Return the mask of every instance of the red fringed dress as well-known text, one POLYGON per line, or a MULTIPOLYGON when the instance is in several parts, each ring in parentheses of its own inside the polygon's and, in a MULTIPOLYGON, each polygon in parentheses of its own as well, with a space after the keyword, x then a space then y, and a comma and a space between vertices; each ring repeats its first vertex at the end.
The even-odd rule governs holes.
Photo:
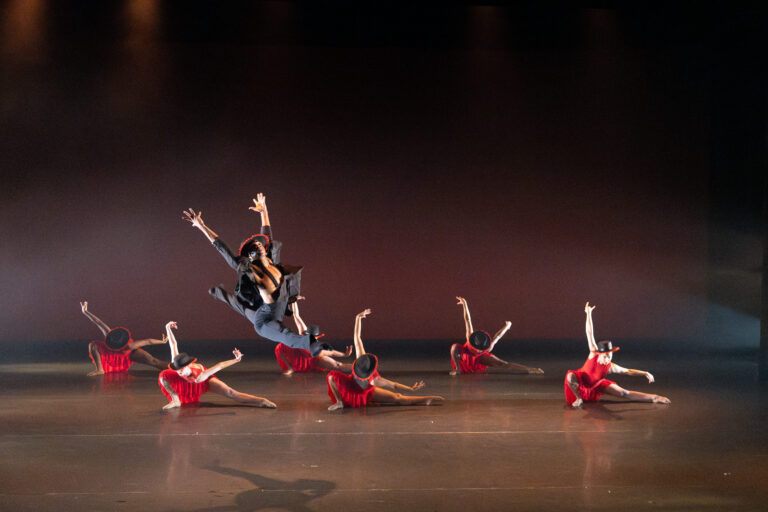
POLYGON ((564 382, 565 400, 571 405, 578 397, 585 401, 597 401, 603 393, 602 390, 615 382, 604 378, 609 372, 612 363, 600 364, 598 361, 599 356, 595 355, 594 357, 589 357, 584 364, 579 370, 569 370, 566 374, 566 378, 564 382), (578 391, 579 397, 575 396, 567 381, 568 374, 575 374, 579 382, 578 391))
POLYGON ((291 369, 296 372, 309 372, 314 370, 321 371, 326 371, 325 369, 317 365, 318 358, 313 357, 308 350, 292 348, 282 343, 278 343, 275 348, 275 356, 280 367, 284 372, 291 369), (289 362, 287 365, 285 361, 289 362))
MULTIPOLYGON (((462 374, 479 373, 483 373, 487 371, 488 366, 478 362, 478 359, 486 353, 485 351, 479 351, 473 348, 468 341, 463 344, 464 345, 454 344, 459 347, 459 366, 462 374)), ((454 359, 451 357, 451 363, 453 370, 457 370, 454 359)))
MULTIPOLYGON (((373 380, 380 375, 375 370, 367 380, 369 385, 366 389, 362 389, 358 384, 355 377, 351 374, 347 374, 334 370, 328 374, 335 382, 339 393, 341 397, 342 404, 346 407, 354 408, 363 407, 369 404, 374 389, 373 380)), ((329 383, 328 385, 328 394, 333 404, 337 402, 329 383)))
MULTIPOLYGON (((131 349, 115 350, 109 348, 106 344, 104 340, 92 341, 96 346, 100 357, 101 363, 104 373, 110 373, 127 371, 134 362, 130 359, 131 349)), ((90 351, 89 355, 94 364, 96 364, 90 351)))
POLYGON ((192 373, 188 376, 181 376, 176 370, 166 369, 161 372, 159 378, 158 383, 164 395, 172 402, 172 398, 163 385, 160 379, 165 379, 177 395, 182 404, 199 402, 200 396, 209 391, 209 379, 199 383, 195 383, 195 379, 207 369, 203 366, 193 362, 189 366, 192 373))

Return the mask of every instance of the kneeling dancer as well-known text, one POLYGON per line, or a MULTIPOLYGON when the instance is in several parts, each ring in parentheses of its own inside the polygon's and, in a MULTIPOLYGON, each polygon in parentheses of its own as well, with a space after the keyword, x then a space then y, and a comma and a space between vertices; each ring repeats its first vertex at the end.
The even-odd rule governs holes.
POLYGON ((221 362, 208 369, 195 362, 198 360, 185 353, 179 353, 175 337, 171 329, 177 329, 177 322, 169 322, 166 326, 167 336, 170 347, 172 361, 165 370, 160 373, 158 381, 162 392, 171 401, 162 409, 169 409, 178 407, 182 404, 199 402, 200 395, 209 391, 214 392, 241 403, 250 403, 267 408, 276 408, 275 404, 267 399, 236 391, 214 376, 218 371, 239 362, 243 356, 238 349, 233 349, 234 359, 221 362))
POLYGON ((361 322, 372 310, 367 309, 356 315, 354 334, 354 343, 356 354, 352 374, 348 375, 335 370, 330 372, 327 377, 328 389, 328 394, 333 403, 327 410, 332 411, 348 407, 363 407, 371 403, 406 405, 430 405, 434 402, 441 402, 445 399, 440 396, 406 396, 394 391, 401 390, 414 391, 425 386, 424 381, 419 381, 411 387, 385 379, 379 375, 377 370, 378 360, 375 355, 365 353, 361 336, 361 322))
POLYGON ((497 332, 492 341, 489 334, 484 331, 473 331, 472 324, 467 302, 463 297, 457 297, 457 304, 463 307, 465 326, 465 344, 452 344, 450 351, 452 370, 449 375, 480 373, 485 373, 488 367, 502 368, 513 373, 530 374, 543 374, 542 369, 504 361, 491 353, 496 344, 511 326, 511 322, 507 321, 502 329, 497 332))
POLYGON ((89 342, 89 355, 97 370, 89 372, 87 376, 93 376, 127 371, 134 362, 145 364, 162 370, 167 367, 168 363, 155 358, 140 347, 156 344, 163 344, 166 340, 148 339, 134 341, 128 329, 123 327, 111 328, 95 315, 88 310, 88 301, 80 302, 82 313, 97 326, 104 336, 103 340, 89 342))
POLYGON ((565 398, 568 404, 575 408, 580 407, 584 401, 598 401, 601 395, 605 394, 634 401, 668 404, 672 402, 668 398, 658 395, 626 390, 619 386, 614 382, 604 378, 609 373, 645 376, 651 384, 655 381, 652 374, 646 371, 624 368, 612 362, 612 354, 620 349, 612 346, 612 341, 605 340, 596 343, 593 332, 592 311, 596 306, 585 305, 586 319, 586 333, 590 354, 582 367, 578 370, 569 370, 566 375, 564 385, 565 398))

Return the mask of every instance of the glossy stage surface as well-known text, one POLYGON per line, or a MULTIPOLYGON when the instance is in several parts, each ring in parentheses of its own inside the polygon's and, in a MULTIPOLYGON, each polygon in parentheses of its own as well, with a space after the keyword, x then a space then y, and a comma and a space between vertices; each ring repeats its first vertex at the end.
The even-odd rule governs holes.
POLYGON ((209 392, 200 405, 170 412, 160 411, 165 401, 157 386, 156 372, 136 366, 123 378, 86 377, 88 362, 0 364, 1 401, 0 420, 0 509, 9 511, 94 510, 169 511, 327 511, 614 510, 766 510, 768 506, 767 388, 755 382, 756 366, 748 358, 675 355, 672 360, 644 359, 621 353, 617 363, 654 372, 657 382, 649 385, 643 378, 617 377, 626 388, 666 395, 674 402, 669 406, 604 401, 574 411, 564 407, 562 384, 564 370, 580 366, 582 358, 517 358, 521 362, 544 368, 545 376, 494 375, 449 377, 447 358, 429 357, 410 361, 395 357, 381 360, 382 375, 409 384, 422 378, 428 383, 425 392, 445 395, 445 405, 429 407, 378 407, 329 413, 324 378, 319 373, 281 377, 272 358, 251 358, 218 374, 235 389, 271 398, 280 408, 271 411, 240 405, 209 392))

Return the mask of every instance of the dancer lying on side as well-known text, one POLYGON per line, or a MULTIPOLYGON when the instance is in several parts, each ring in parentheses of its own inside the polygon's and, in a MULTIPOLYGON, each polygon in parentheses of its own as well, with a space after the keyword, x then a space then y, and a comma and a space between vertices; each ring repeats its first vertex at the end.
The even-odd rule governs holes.
POLYGON ((167 367, 168 363, 155 358, 140 347, 156 344, 162 344, 166 341, 164 335, 162 340, 154 339, 133 340, 129 331, 123 327, 111 328, 95 315, 88 310, 88 302, 80 302, 82 313, 97 326, 104 336, 103 340, 89 342, 89 354, 96 370, 89 372, 87 376, 93 376, 126 371, 135 362, 151 366, 162 370, 167 367))
POLYGON ((473 331, 472 323, 466 299, 457 296, 457 304, 463 307, 465 327, 465 344, 456 343, 452 345, 450 350, 452 370, 449 375, 455 376, 458 372, 462 374, 477 373, 485 373, 488 367, 501 368, 512 373, 529 374, 542 374, 544 370, 502 360, 491 353, 496 344, 511 326, 511 322, 507 321, 502 329, 497 332, 492 340, 489 334, 484 331, 473 331))
POLYGON ((366 354, 361 337, 361 322, 372 310, 367 309, 356 315, 354 334, 354 345, 356 354, 352 374, 348 375, 335 370, 329 372, 327 379, 329 396, 333 403, 327 410, 332 411, 346 407, 363 407, 371 403, 406 405, 430 405, 434 402, 441 402, 445 399, 440 396, 408 396, 400 394, 397 390, 414 391, 425 386, 424 381, 419 381, 411 387, 385 379, 379 375, 377 370, 378 360, 374 354, 366 354))
MULTIPOLYGON (((313 357, 308 350, 292 348, 279 342, 275 348, 276 359, 285 376, 289 376, 296 372, 301 372, 339 370, 345 373, 352 373, 352 364, 345 364, 332 358, 336 357, 349 357, 352 352, 352 346, 347 346, 346 353, 334 350, 327 344, 321 344, 322 349, 318 355, 313 357)), ((301 335, 307 331, 307 327, 299 313, 298 301, 305 298, 299 295, 296 302, 290 304, 297 330, 301 335)))
POLYGON ((177 322, 169 322, 166 326, 167 337, 171 352, 172 361, 165 370, 160 373, 158 381, 162 392, 171 401, 162 409, 169 409, 178 407, 182 404, 199 402, 200 395, 209 391, 216 393, 241 403, 250 403, 267 408, 276 408, 275 404, 267 399, 240 392, 228 386, 213 374, 240 361, 242 356, 239 350, 233 349, 234 359, 221 362, 208 369, 195 362, 198 360, 185 353, 179 353, 176 340, 172 329, 177 329, 177 322))
POLYGON ((307 334, 301 335, 291 332, 282 322, 288 306, 299 295, 301 267, 295 267, 279 263, 280 244, 272 239, 264 194, 259 194, 252 208, 262 214, 262 232, 251 236, 242 243, 237 255, 233 254, 227 245, 221 240, 215 232, 205 225, 200 212, 196 212, 192 209, 183 212, 183 218, 200 230, 219 252, 230 267, 236 271, 238 276, 233 295, 220 286, 210 289, 209 293, 225 303, 252 323, 256 332, 264 338, 296 348, 308 350, 316 356, 321 349, 315 338, 319 331, 316 326, 311 326, 307 334))
POLYGON ((647 378, 649 383, 654 383, 654 376, 646 371, 624 368, 612 362, 612 354, 620 349, 612 346, 612 342, 607 340, 595 343, 592 318, 592 310, 596 307, 585 304, 586 320, 586 335, 590 353, 583 366, 578 370, 569 370, 566 375, 564 385, 565 398, 568 404, 575 408, 580 407, 584 401, 598 401, 601 395, 605 394, 634 401, 649 402, 667 404, 671 403, 670 399, 658 395, 626 390, 619 386, 614 382, 604 378, 608 373, 642 376, 647 378))

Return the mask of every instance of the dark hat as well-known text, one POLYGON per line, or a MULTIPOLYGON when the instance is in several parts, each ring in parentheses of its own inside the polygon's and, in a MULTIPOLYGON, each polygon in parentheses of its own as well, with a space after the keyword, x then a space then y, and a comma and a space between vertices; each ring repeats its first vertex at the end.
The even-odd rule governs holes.
POLYGON ((265 250, 269 250, 270 239, 267 235, 261 234, 254 234, 248 238, 243 241, 240 247, 239 252, 239 256, 248 256, 249 251, 250 252, 257 242, 262 244, 265 250))
POLYGON ((378 360, 376 356, 372 354, 364 354, 355 360, 353 364, 353 372, 354 376, 362 380, 368 379, 376 370, 378 364, 378 360))
POLYGON ((606 340, 597 342, 597 353, 609 353, 618 351, 621 347, 613 347, 611 340, 606 340))
POLYGON ((487 332, 483 331, 475 331, 470 335, 469 340, 470 345, 475 349, 479 351, 487 351, 490 347, 491 341, 491 337, 487 332))
POLYGON ((116 351, 125 349, 125 348, 132 340, 130 332, 125 327, 117 327, 110 330, 105 337, 105 342, 108 348, 116 351))
POLYGON ((186 353, 179 353, 174 357, 172 362, 169 364, 169 368, 173 370, 179 370, 188 365, 198 360, 192 357, 186 353))

